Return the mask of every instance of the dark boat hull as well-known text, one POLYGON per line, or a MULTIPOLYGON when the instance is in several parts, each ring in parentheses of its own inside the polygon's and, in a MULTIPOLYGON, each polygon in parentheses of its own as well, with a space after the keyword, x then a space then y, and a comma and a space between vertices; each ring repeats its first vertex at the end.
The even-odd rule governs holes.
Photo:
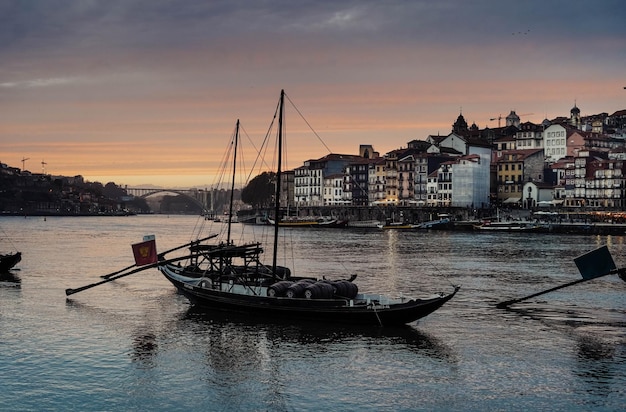
POLYGON ((274 297, 255 295, 244 295, 198 286, 195 281, 189 282, 172 274, 160 267, 161 271, 170 282, 196 306, 215 310, 245 313, 268 319, 288 319, 381 326, 394 326, 408 324, 426 316, 437 310, 456 294, 458 287, 450 294, 424 299, 407 299, 403 302, 386 305, 357 305, 351 306, 347 299, 317 299, 274 297))
POLYGON ((18 263, 21 261, 21 252, 17 252, 12 254, 6 254, 0 255, 0 272, 7 272, 11 269, 18 263))

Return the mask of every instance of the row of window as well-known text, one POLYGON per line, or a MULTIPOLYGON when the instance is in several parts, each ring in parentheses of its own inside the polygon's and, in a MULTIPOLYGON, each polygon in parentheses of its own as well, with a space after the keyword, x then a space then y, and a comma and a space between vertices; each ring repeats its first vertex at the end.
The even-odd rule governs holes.
POLYGON ((553 137, 565 137, 565 131, 555 131, 553 132, 548 132, 547 136, 548 138, 553 137))
POLYGON ((522 163, 514 164, 504 163, 506 164, 498 164, 498 171, 509 171, 509 165, 511 171, 518 170, 523 170, 523 165, 522 163))
POLYGON ((565 146, 566 142, 565 143, 565 139, 548 139, 550 140, 546 140, 546 148, 548 148, 551 146, 565 146))
POLYGON ((559 148, 554 148, 548 149, 546 150, 546 154, 549 156, 564 156, 565 154, 565 148, 563 147, 559 148))

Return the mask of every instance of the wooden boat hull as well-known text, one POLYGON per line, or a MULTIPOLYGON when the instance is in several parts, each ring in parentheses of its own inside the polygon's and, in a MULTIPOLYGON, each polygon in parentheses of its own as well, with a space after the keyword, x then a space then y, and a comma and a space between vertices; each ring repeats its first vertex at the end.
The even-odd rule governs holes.
POLYGON ((273 319, 280 318, 380 326, 396 326, 413 322, 430 314, 438 309, 455 295, 460 287, 455 287, 454 292, 424 299, 413 299, 405 298, 400 301, 386 302, 384 296, 376 295, 360 295, 353 299, 316 299, 275 297, 265 296, 267 288, 257 287, 258 294, 245 294, 233 293, 227 290, 220 290, 205 286, 199 278, 185 276, 179 267, 172 265, 163 265, 158 268, 170 282, 196 306, 223 311, 233 311, 273 319), (373 299, 378 296, 378 301, 373 299))
POLYGON ((443 218, 445 219, 441 219, 425 222, 424 222, 418 225, 418 228, 423 229, 440 230, 449 229, 453 227, 453 224, 451 220, 447 218, 443 218))
POLYGON ((11 269, 21 261, 21 252, 15 252, 17 253, 5 254, 0 255, 0 272, 7 272, 11 269))
MULTIPOLYGON (((346 220, 331 219, 329 220, 320 219, 306 220, 292 219, 294 220, 283 220, 277 223, 279 227, 292 228, 342 228, 348 226, 348 221, 346 220)), ((273 225, 276 223, 272 220, 268 218, 268 224, 273 225)))
POLYGON ((487 222, 480 225, 473 226, 475 230, 488 231, 515 232, 537 232, 542 231, 545 229, 540 225, 528 222, 524 222, 518 223, 514 222, 510 223, 504 223, 500 222, 492 223, 487 223, 487 222))

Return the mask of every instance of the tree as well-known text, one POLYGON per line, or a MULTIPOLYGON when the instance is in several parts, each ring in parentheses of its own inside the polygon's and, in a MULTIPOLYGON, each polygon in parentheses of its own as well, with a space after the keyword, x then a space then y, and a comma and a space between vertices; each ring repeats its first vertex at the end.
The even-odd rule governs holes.
POLYGON ((108 198, 118 200, 126 196, 128 196, 126 190, 118 186, 113 182, 109 182, 104 186, 103 191, 103 195, 108 198))
POLYGON ((251 205, 256 208, 262 208, 271 206, 274 193, 275 172, 263 172, 262 174, 258 175, 251 180, 246 187, 244 187, 241 193, 241 198, 243 202, 251 205))

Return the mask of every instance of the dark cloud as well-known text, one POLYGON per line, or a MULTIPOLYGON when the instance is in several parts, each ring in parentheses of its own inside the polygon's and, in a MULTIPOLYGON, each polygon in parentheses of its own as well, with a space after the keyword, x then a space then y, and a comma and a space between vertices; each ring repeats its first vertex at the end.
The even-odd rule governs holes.
POLYGON ((305 39, 311 36, 350 43, 362 41, 381 43, 398 41, 419 43, 425 41, 441 44, 467 44, 471 47, 473 42, 494 42, 504 35, 531 35, 548 42, 555 37, 560 39, 576 36, 581 40, 612 31, 615 35, 624 34, 625 9, 619 0, 581 1, 527 1, 459 0, 419 1, 337 0, 293 1, 279 0, 257 1, 235 0, 199 1, 154 0, 118 0, 96 1, 72 0, 1 0, 0 5, 0 47, 6 51, 44 50, 66 48, 72 52, 86 52, 111 48, 115 49, 195 47, 240 37, 255 42, 268 35, 272 41, 287 38, 305 39))

